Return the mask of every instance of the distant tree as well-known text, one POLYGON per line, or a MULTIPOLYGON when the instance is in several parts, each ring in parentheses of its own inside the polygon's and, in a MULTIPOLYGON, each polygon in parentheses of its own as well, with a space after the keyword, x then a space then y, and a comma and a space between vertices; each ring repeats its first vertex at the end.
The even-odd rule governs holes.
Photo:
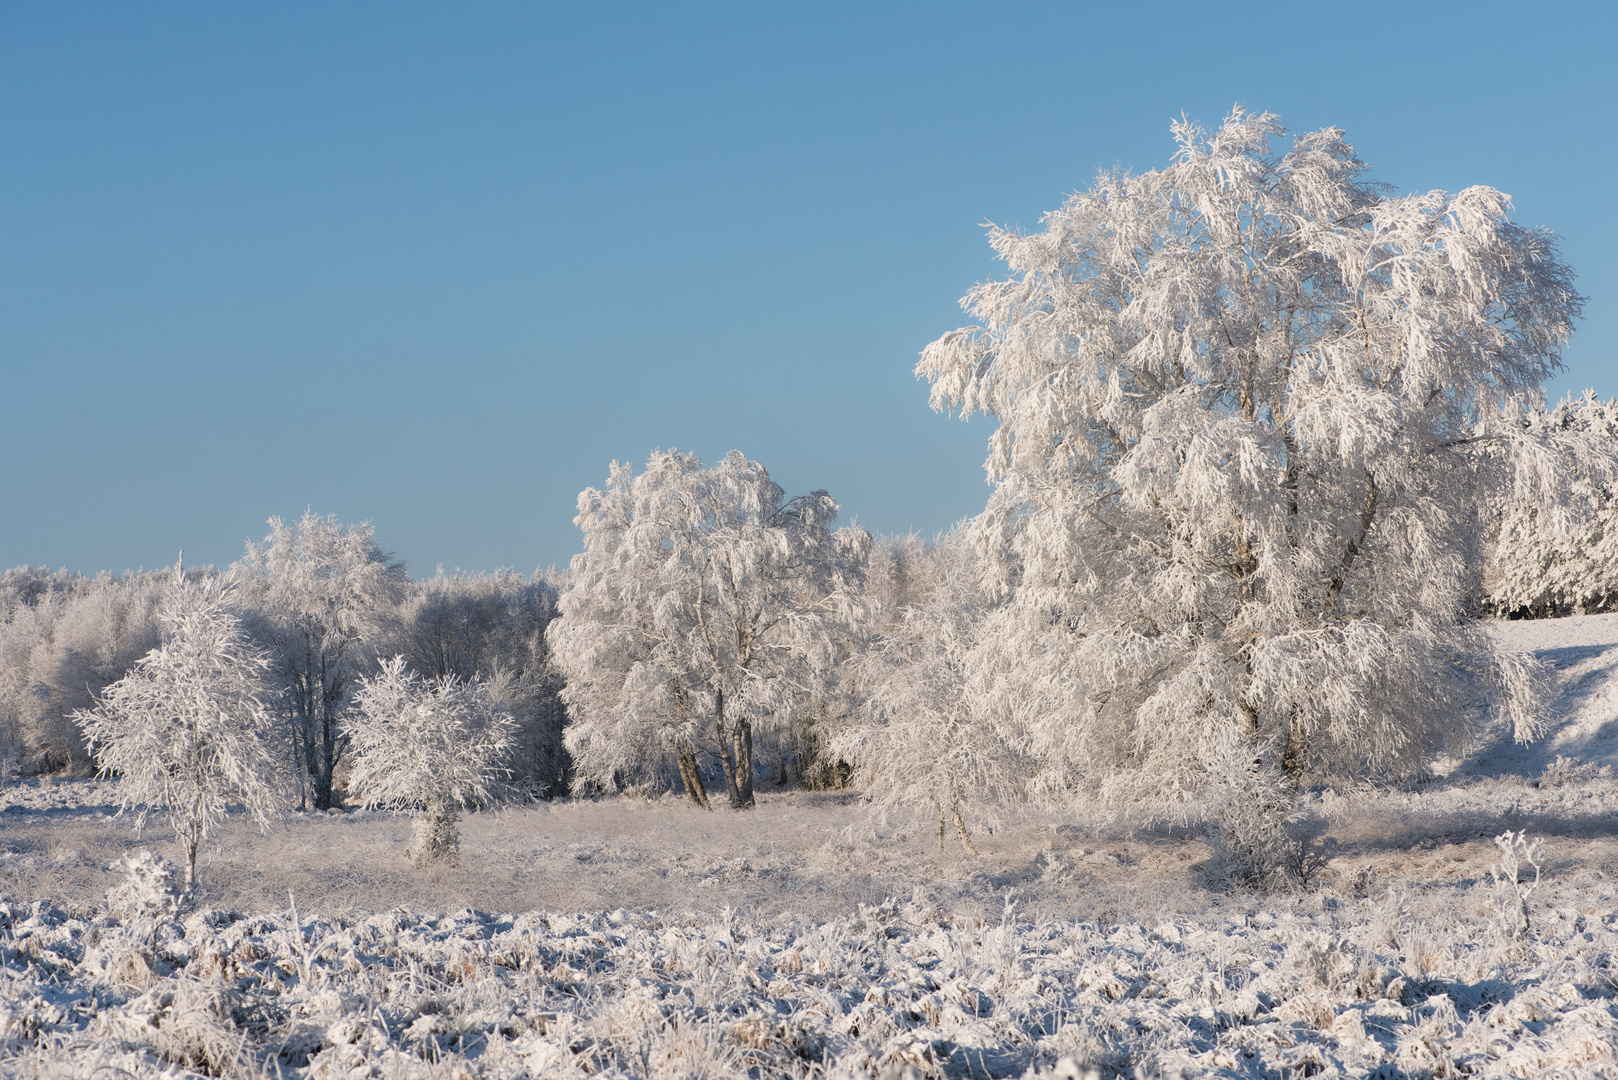
POLYGON ((540 574, 525 578, 506 570, 491 574, 440 573, 416 583, 403 609, 398 646, 412 667, 428 678, 454 675, 464 680, 481 679, 492 699, 516 721, 508 763, 512 771, 511 784, 527 796, 551 797, 566 790, 568 765, 563 739, 565 712, 560 696, 562 680, 550 662, 544 631, 557 614, 558 584, 540 574))
POLYGON ((230 803, 240 802, 262 827, 271 819, 277 794, 271 750, 272 722, 266 682, 269 661, 252 644, 232 606, 232 588, 216 579, 176 584, 161 610, 162 641, 127 674, 104 690, 97 708, 76 714, 103 774, 122 778, 118 791, 123 808, 138 807, 137 832, 152 809, 161 807, 185 853, 185 886, 196 883, 198 849, 212 827, 224 820, 230 803))
POLYGON ((293 527, 271 517, 271 532, 261 544, 248 543, 245 558, 234 567, 259 617, 258 633, 269 643, 290 727, 301 802, 305 797, 305 778, 312 784, 315 809, 332 808, 334 773, 345 751, 342 718, 355 677, 376 658, 377 646, 392 635, 409 582, 403 566, 376 545, 369 522, 343 528, 334 517, 307 512, 293 527))
POLYGON ((719 761, 732 807, 753 806, 753 739, 758 726, 783 723, 808 695, 833 692, 834 626, 843 615, 869 539, 860 529, 831 530, 838 507, 823 490, 789 501, 762 466, 734 452, 708 470, 691 454, 656 452, 638 477, 629 466, 614 462, 607 489, 581 492, 577 522, 584 534, 585 552, 576 558, 560 603, 561 617, 546 631, 556 663, 566 676, 570 722, 568 741, 579 779, 607 786, 658 781, 665 755, 673 757, 688 798, 706 806, 698 755, 710 747, 719 761))
MULTIPOLYGON (((1488 570, 1488 603, 1500 615, 1523 614, 1537 616, 1599 613, 1618 610, 1618 474, 1587 470, 1559 488, 1555 503, 1548 508, 1536 492, 1504 488, 1498 498, 1498 519, 1488 570)), ((1525 424, 1533 431, 1548 431, 1594 443, 1581 456, 1588 465, 1598 466, 1618 453, 1618 399, 1603 402, 1590 390, 1580 400, 1566 399, 1553 410, 1532 413, 1525 424)))
POLYGON ((419 865, 451 855, 458 845, 457 819, 460 808, 491 799, 491 786, 504 770, 500 763, 510 747, 513 719, 498 709, 484 682, 451 674, 421 679, 401 656, 382 663, 375 677, 361 679, 355 710, 349 728, 354 754, 349 783, 364 805, 413 808, 416 812, 409 858, 419 865))
MULTIPOLYGON (((75 770, 90 763, 74 713, 92 707, 103 689, 125 675, 136 661, 159 642, 158 611, 174 579, 174 570, 87 576, 21 568, 0 575, 0 757, 12 759, 27 771, 75 770)), ((194 580, 212 575, 211 568, 188 572, 194 580)))
POLYGON ((1536 730, 1526 674, 1471 618, 1492 476, 1509 469, 1550 496, 1565 444, 1524 425, 1583 305, 1551 234, 1510 223, 1507 197, 1486 187, 1399 197, 1362 178, 1366 168, 1336 128, 1299 136, 1281 153, 1276 117, 1236 111, 1212 134, 1180 121, 1173 164, 1140 174, 1104 173, 1030 234, 992 229, 991 242, 1014 276, 975 287, 962 302, 980 324, 949 333, 925 349, 916 372, 931 381, 933 407, 996 417, 987 468, 996 490, 972 528, 1006 600, 982 638, 1017 677, 1002 689, 1039 719, 1030 735, 1044 765, 1030 786, 1070 799, 1088 791, 1141 812, 1198 813, 1214 791, 1245 799, 1242 777, 1267 790, 1267 772, 1412 773, 1436 747, 1468 736, 1481 681, 1492 683, 1520 738, 1536 730))

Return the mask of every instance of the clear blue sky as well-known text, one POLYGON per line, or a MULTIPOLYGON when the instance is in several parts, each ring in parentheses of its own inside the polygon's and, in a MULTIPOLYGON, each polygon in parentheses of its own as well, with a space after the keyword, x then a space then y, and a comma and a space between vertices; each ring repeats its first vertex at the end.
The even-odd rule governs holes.
POLYGON ((1491 184, 1515 196, 1518 221, 1557 229, 1590 305, 1553 396, 1588 385, 1618 395, 1617 4, 799 4, 0 3, 0 563, 108 569, 234 560, 271 514, 368 519, 414 572, 564 564, 579 545, 571 519, 578 490, 603 483, 609 462, 676 445, 713 459, 734 447, 765 463, 790 493, 824 487, 873 531, 938 530, 983 507, 986 424, 935 416, 910 371, 924 344, 965 321, 955 301, 974 282, 998 275, 979 223, 1031 226, 1103 166, 1157 167, 1169 159, 1173 115, 1215 125, 1235 102, 1277 112, 1294 131, 1341 125, 1380 178, 1406 191, 1491 184))

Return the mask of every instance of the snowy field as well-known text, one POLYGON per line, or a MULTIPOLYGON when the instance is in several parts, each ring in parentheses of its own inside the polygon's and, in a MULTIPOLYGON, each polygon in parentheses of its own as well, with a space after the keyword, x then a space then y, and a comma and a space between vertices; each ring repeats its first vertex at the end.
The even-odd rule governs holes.
POLYGON ((1227 1075, 1236 1076, 1618 1076, 1618 780, 1618 615, 1495 626, 1506 641, 1554 664, 1558 696, 1548 736, 1529 748, 1495 738, 1413 790, 1316 795, 1309 805, 1331 861, 1316 888, 1292 897, 1209 892, 1199 882, 1208 849, 1195 832, 1103 833, 1050 816, 1007 822, 979 838, 977 860, 929 830, 869 822, 847 796, 765 792, 755 813, 701 812, 675 800, 570 802, 468 817, 456 866, 416 872, 403 859, 409 819, 380 812, 293 816, 266 835, 234 821, 205 849, 198 908, 176 919, 115 919, 103 898, 124 876, 110 864, 141 845, 173 857, 160 821, 139 842, 113 813, 113 788, 85 780, 0 788, 0 949, 0 1072, 44 1076, 815 1076, 1227 1075), (1511 829, 1543 841, 1540 883, 1528 896, 1525 932, 1519 886, 1491 875, 1503 858, 1493 838, 1511 829))

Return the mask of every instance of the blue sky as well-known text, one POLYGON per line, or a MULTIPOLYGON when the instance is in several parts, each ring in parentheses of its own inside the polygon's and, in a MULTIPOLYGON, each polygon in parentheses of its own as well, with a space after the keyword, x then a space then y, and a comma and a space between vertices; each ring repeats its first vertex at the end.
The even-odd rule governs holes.
POLYGON ((374 521, 380 542, 423 572, 564 564, 579 545, 571 520, 578 490, 604 482, 609 462, 676 445, 713 459, 734 447, 763 462, 790 493, 823 487, 873 531, 938 530, 983 507, 986 424, 933 415, 910 369, 924 344, 965 321, 955 301, 974 282, 998 275, 979 224, 1033 225, 1103 166, 1158 167, 1173 153, 1168 123, 1181 112, 1212 126, 1237 102, 1279 113, 1293 131, 1340 125, 1379 177, 1404 191, 1491 184, 1515 196, 1517 221, 1556 229, 1590 304, 1552 396, 1587 386, 1618 395, 1618 205, 1614 201, 1618 4, 1454 4, 418 4, 0 4, 0 560, 95 570, 235 559, 269 516, 315 511, 374 521))

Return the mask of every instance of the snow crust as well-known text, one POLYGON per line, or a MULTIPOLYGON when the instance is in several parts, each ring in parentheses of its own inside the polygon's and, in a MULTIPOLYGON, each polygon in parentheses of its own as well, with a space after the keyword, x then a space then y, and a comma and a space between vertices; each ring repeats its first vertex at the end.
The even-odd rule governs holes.
POLYGON ((1523 775, 1537 774, 1563 756, 1595 769, 1618 766, 1618 613, 1566 618, 1491 622, 1490 631, 1507 649, 1532 654, 1550 667, 1557 694, 1547 711, 1548 731, 1545 738, 1525 746, 1513 746, 1503 741, 1475 755, 1474 772, 1496 767, 1523 775))

